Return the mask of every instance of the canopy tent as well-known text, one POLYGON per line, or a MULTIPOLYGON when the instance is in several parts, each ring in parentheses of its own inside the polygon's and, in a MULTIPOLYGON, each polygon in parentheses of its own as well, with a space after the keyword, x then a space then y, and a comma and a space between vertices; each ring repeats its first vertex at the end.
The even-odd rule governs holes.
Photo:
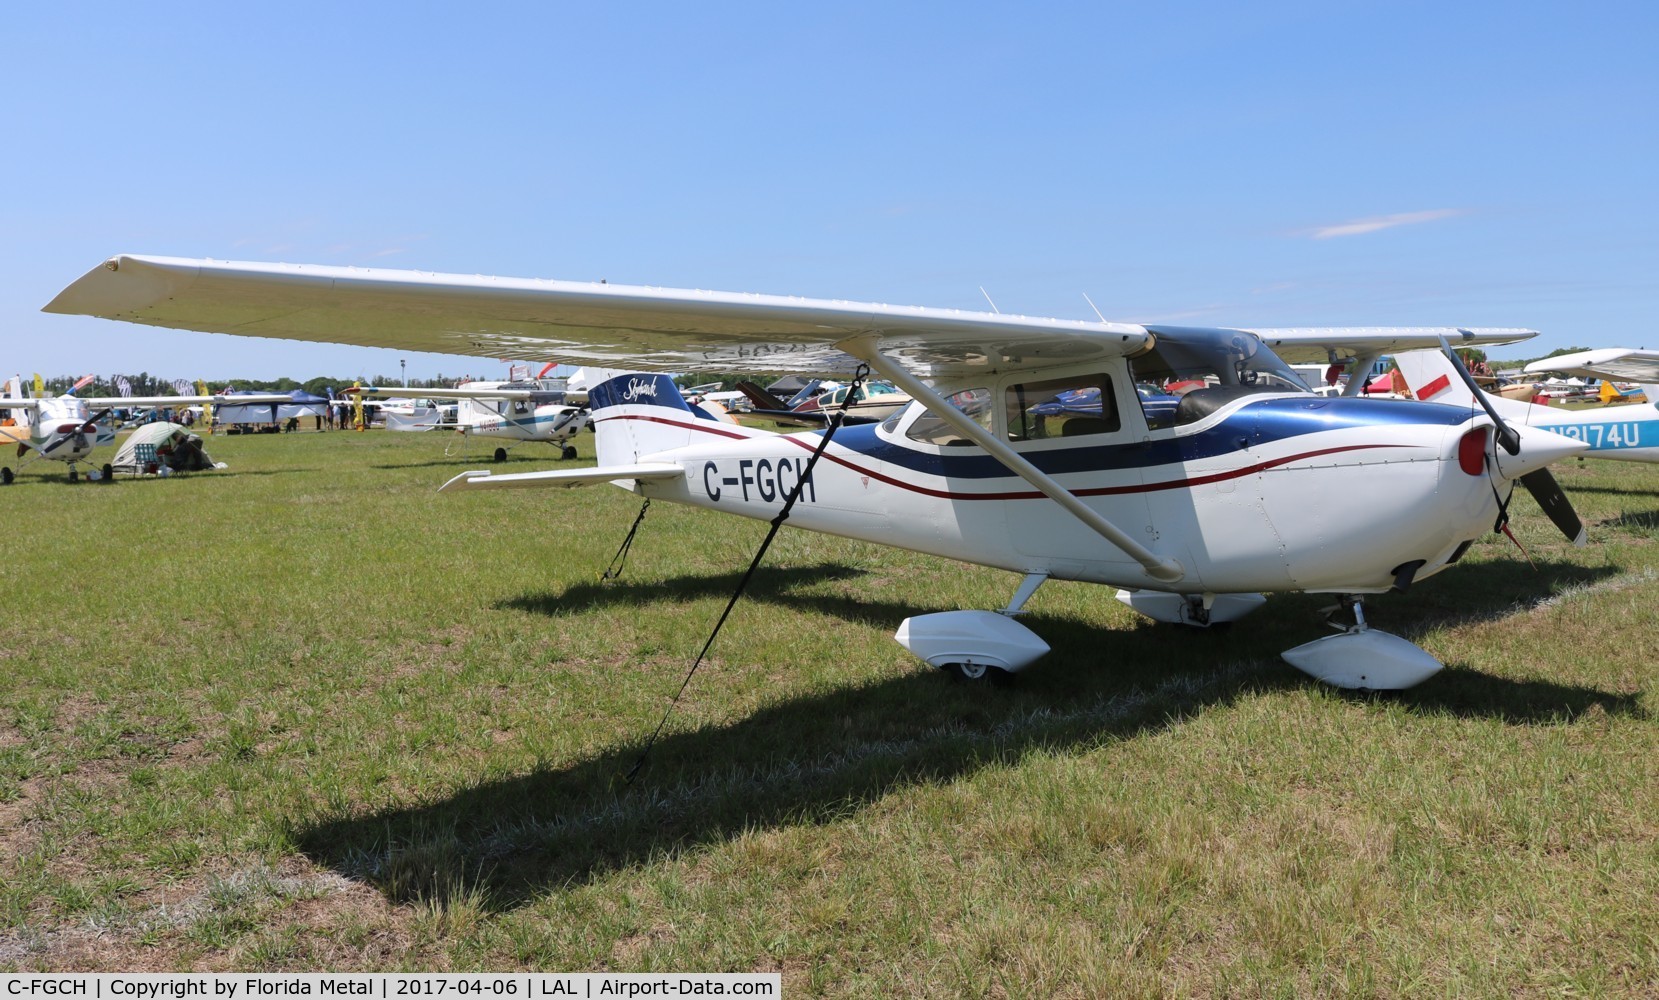
POLYGON ((277 424, 296 417, 319 417, 325 415, 330 402, 327 398, 308 393, 302 390, 295 390, 288 394, 292 402, 288 403, 236 404, 234 400, 238 394, 234 393, 226 396, 227 402, 214 406, 214 416, 219 422, 227 424, 277 424))
POLYGON ((200 438, 179 424, 167 422, 154 422, 135 429, 121 446, 111 464, 115 473, 146 474, 158 472, 164 466, 174 471, 198 471, 213 468, 214 464, 201 447, 200 438), (155 447, 155 462, 140 462, 137 453, 144 444, 155 447))

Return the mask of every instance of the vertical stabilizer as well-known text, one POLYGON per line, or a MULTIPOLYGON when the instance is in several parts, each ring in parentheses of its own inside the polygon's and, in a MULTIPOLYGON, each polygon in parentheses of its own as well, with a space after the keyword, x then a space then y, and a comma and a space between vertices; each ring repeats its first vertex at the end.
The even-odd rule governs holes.
MULTIPOLYGON (((21 400, 27 398, 22 377, 19 373, 6 382, 4 386, 4 394, 6 398, 21 400)), ((8 411, 15 425, 26 428, 32 427, 34 410, 28 407, 10 407, 8 411)), ((0 409, 7 409, 1 402, 0 409)))
POLYGON ((669 375, 621 372, 587 368, 586 372, 588 389, 588 405, 593 421, 597 459, 600 466, 635 464, 647 456, 720 437, 735 439, 763 435, 767 433, 718 420, 710 413, 689 405, 669 375))
POLYGON ((1456 405, 1470 405, 1476 402, 1450 360, 1441 350, 1426 349, 1398 353, 1393 359, 1415 398, 1422 401, 1456 405))

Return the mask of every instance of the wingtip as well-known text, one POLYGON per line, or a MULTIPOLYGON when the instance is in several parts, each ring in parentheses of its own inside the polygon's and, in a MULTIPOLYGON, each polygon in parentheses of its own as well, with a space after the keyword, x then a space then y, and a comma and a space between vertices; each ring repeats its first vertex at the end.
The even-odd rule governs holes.
POLYGON ((439 493, 464 490, 468 489, 473 481, 490 477, 492 473, 488 470, 469 470, 456 475, 439 487, 439 493))

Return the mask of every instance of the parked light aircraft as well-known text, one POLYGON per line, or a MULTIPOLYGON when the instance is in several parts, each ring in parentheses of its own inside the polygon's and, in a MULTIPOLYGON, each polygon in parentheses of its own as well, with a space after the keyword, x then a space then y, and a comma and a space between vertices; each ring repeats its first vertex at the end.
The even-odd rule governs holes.
POLYGON ((748 413, 780 423, 818 427, 824 426, 832 410, 839 413, 844 424, 879 422, 911 403, 911 397, 892 386, 878 381, 867 382, 857 387, 842 385, 814 394, 821 383, 815 380, 789 401, 781 400, 767 390, 749 381, 740 382, 740 388, 754 406, 748 413), (849 394, 853 395, 851 402, 846 401, 849 394))
MULTIPOLYGON (((149 407, 181 407, 197 404, 223 403, 228 397, 222 395, 79 398, 71 392, 60 396, 25 398, 21 376, 7 382, 5 396, 0 399, 0 408, 11 411, 14 425, 0 429, 0 435, 15 442, 21 468, 34 460, 45 459, 67 463, 70 482, 79 480, 78 468, 96 447, 113 441, 113 431, 105 434, 96 421, 103 411, 118 408, 149 407)), ((245 395, 234 397, 237 402, 261 403, 287 401, 287 395, 245 395)), ((11 485, 16 474, 11 467, 0 467, 0 484, 11 485)), ((106 462, 100 472, 105 481, 109 481, 112 469, 106 462)))
POLYGON ((413 389, 398 387, 352 387, 343 391, 349 395, 359 395, 365 399, 402 397, 458 401, 455 423, 435 423, 434 428, 451 427, 466 435, 511 442, 495 449, 493 457, 496 462, 506 461, 508 447, 527 441, 544 441, 560 449, 562 459, 575 459, 578 453, 570 441, 586 424, 586 407, 580 403, 581 394, 546 388, 535 382, 475 382, 456 389, 413 389))
MULTIPOLYGON (((1652 402, 1572 410, 1483 395, 1503 418, 1511 424, 1542 428, 1587 444, 1586 456, 1626 461, 1659 462, 1659 410, 1652 402)), ((1617 377, 1647 383, 1649 401, 1654 399, 1659 381, 1659 353, 1614 349, 1546 359, 1528 366, 1527 371, 1569 371, 1596 377, 1617 377)), ((1457 377, 1457 369, 1438 351, 1413 351, 1396 355, 1395 361, 1417 399, 1466 407, 1477 401, 1470 388, 1457 377)))
POLYGON ((120 256, 102 262, 44 308, 174 328, 476 355, 587 362, 599 467, 508 475, 463 473, 445 491, 621 483, 643 495, 761 519, 775 518, 787 494, 799 494, 792 524, 810 530, 883 543, 1013 571, 1024 578, 1005 609, 916 615, 902 623, 895 638, 923 660, 971 678, 1025 667, 1049 647, 1013 617, 1048 578, 1107 583, 1132 607, 1159 620, 1206 624, 1240 618, 1275 590, 1335 593, 1354 616, 1352 626, 1283 654, 1310 674, 1342 687, 1404 688, 1422 681, 1442 666, 1422 648, 1366 625, 1362 597, 1404 587, 1453 565, 1497 520, 1516 480, 1565 504, 1544 466, 1585 446, 1531 426, 1507 427, 1484 412, 1417 403, 1315 397, 1279 358, 1373 357, 1456 337, 1462 345, 1523 339, 1531 331, 1218 329, 1064 320, 759 295, 335 267, 120 256), (642 371, 875 374, 912 395, 914 403, 881 424, 838 428, 814 469, 807 464, 826 431, 780 434, 715 421, 688 406, 668 376, 642 371), (1094 393, 1099 415, 1040 406, 1094 393))
MULTIPOLYGON (((1557 356, 1530 363, 1524 370, 1530 373, 1555 372, 1571 376, 1638 383, 1648 403, 1659 405, 1659 351, 1643 349, 1609 348, 1557 356)), ((1604 393, 1604 401, 1610 398, 1604 393)))

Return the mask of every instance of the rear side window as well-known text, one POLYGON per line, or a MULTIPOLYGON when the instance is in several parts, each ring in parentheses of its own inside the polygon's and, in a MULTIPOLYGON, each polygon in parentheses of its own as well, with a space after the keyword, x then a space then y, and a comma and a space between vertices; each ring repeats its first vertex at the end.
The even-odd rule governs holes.
POLYGON ((1088 374, 1018 384, 1009 387, 1004 394, 1004 407, 1009 440, 1016 442, 1109 433, 1122 429, 1112 380, 1106 374, 1088 374))

